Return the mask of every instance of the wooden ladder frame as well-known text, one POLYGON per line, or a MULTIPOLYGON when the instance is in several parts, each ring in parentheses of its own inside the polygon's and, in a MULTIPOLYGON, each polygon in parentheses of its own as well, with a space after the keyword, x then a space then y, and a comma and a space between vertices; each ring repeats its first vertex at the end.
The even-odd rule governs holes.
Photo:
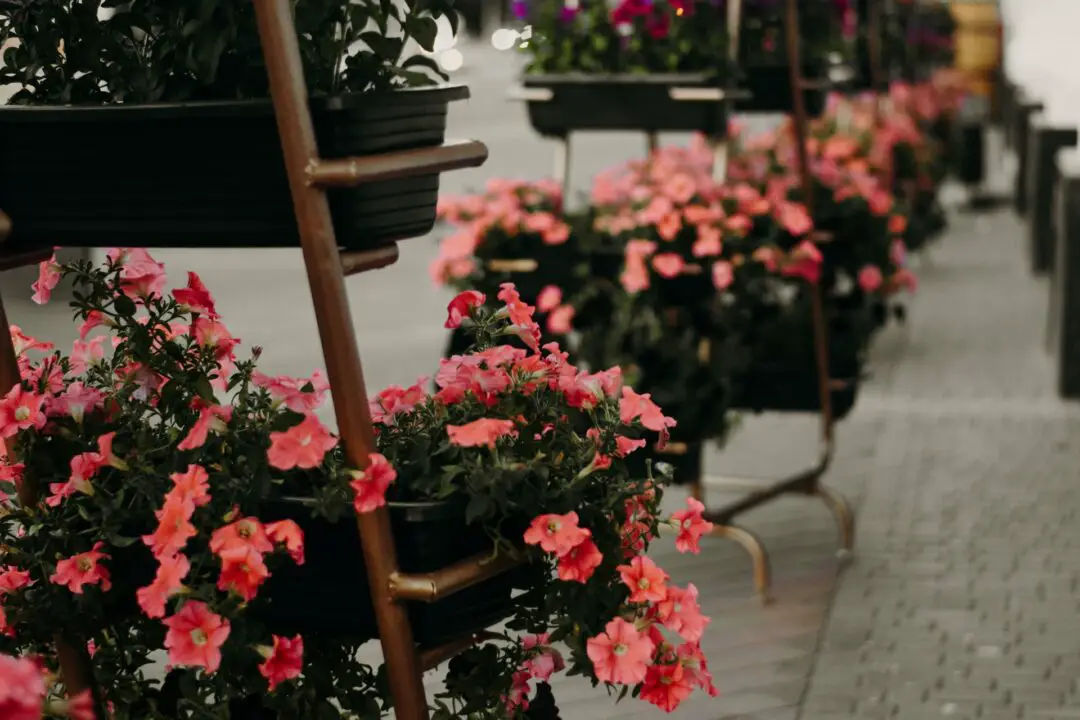
MULTIPOLYGON (((399 259, 396 244, 367 251, 341 252, 335 237, 326 189, 478 166, 487 159, 487 148, 478 141, 450 142, 431 148, 344 159, 319 158, 290 0, 253 0, 298 228, 342 445, 351 467, 364 468, 375 445, 365 383, 343 277, 387 266, 399 259)), ((398 564, 388 511, 384 508, 356 516, 396 718, 400 720, 426 720, 430 717, 421 674, 484 638, 480 632, 437 647, 421 650, 415 643, 406 602, 434 602, 511 569, 517 562, 504 555, 492 560, 488 551, 432 573, 404 574, 398 564)), ((63 680, 69 695, 89 689, 95 693, 97 719, 104 720, 108 717, 87 651, 58 636, 57 653, 63 680)), ((0 384, 8 389, 21 381, 7 320, 0 303, 0 384)), ((5 254, 0 248, 0 271, 47 260, 52 251, 5 254)), ((33 506, 40 498, 39 489, 25 482, 20 491, 20 502, 33 506)), ((11 221, 0 212, 0 243, 11 232, 11 221)))

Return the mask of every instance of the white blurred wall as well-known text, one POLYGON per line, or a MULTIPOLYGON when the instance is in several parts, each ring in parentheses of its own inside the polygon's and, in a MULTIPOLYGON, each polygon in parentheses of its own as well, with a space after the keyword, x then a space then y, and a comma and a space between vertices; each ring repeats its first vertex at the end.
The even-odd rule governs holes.
POLYGON ((1080 51, 1076 30, 1080 25, 1080 0, 1001 0, 1001 11, 1005 29, 1005 69, 1010 79, 1023 85, 1044 102, 1046 114, 1052 121, 1080 124, 1080 73, 1076 73, 1076 60, 1080 51))

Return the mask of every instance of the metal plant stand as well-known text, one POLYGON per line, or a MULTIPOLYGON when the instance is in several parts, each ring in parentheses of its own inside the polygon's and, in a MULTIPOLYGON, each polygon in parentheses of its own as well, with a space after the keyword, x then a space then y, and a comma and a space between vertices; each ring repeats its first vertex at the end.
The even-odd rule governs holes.
MULTIPOLYGON (((752 559, 755 588, 764 603, 771 601, 771 569, 768 551, 756 534, 734 523, 738 516, 777 497, 796 494, 821 498, 832 512, 838 525, 843 556, 849 555, 854 546, 855 524, 852 508, 843 497, 820 482, 834 455, 834 417, 831 405, 832 379, 829 375, 828 331, 821 288, 813 284, 808 288, 811 296, 813 330, 820 408, 820 447, 817 462, 810 468, 790 477, 777 481, 724 477, 697 478, 689 484, 691 494, 699 500, 704 500, 705 485, 752 489, 748 494, 734 503, 707 511, 707 517, 714 525, 713 535, 734 541, 746 549, 752 559)), ((808 208, 812 200, 812 185, 806 150, 808 117, 804 90, 820 89, 820 82, 804 79, 801 70, 797 0, 786 0, 786 38, 791 78, 794 126, 798 152, 799 173, 808 208)), ((671 100, 691 102, 713 102, 723 105, 727 116, 734 102, 750 98, 750 94, 729 84, 728 88, 670 88, 671 100)), ((554 160, 554 178, 562 182, 565 196, 570 184, 570 144, 568 135, 560 138, 554 160)), ((726 136, 710 138, 713 154, 713 175, 720 182, 726 177, 729 145, 726 136)), ((728 5, 728 27, 732 29, 730 45, 733 64, 737 61, 738 37, 742 13, 742 0, 731 0, 728 5)), ((511 90, 510 99, 528 102, 549 102, 554 97, 549 89, 520 87, 511 90)), ((875 68, 880 68, 880 7, 871 2, 871 51, 875 68)), ((646 131, 647 147, 651 155, 658 147, 656 132, 646 131)), ((879 69, 874 69, 876 86, 883 82, 879 69)), ((828 241, 824 234, 815 234, 815 240, 828 241)))
MULTIPOLYGON (((824 299, 819 284, 808 285, 810 294, 820 409, 820 437, 818 460, 813 466, 792 476, 776 481, 744 478, 718 477, 700 480, 691 487, 692 495, 704 502, 704 487, 752 488, 749 493, 735 502, 707 511, 707 518, 716 525, 712 534, 736 541, 747 550, 751 558, 756 589, 763 602, 771 602, 771 567, 767 550, 759 537, 734 523, 737 517, 778 497, 795 494, 821 498, 832 512, 839 528, 842 554, 847 557, 853 551, 855 536, 855 518, 849 503, 838 493, 822 484, 821 479, 830 466, 835 450, 834 417, 831 402, 832 380, 829 373, 828 329, 824 311, 824 299)), ((803 93, 798 91, 804 84, 800 69, 801 63, 796 60, 789 62, 793 91, 793 117, 798 168, 805 201, 812 217, 813 188, 806 148, 808 118, 803 93)), ((801 58, 797 0, 786 0, 786 39, 789 59, 801 58)), ((879 57, 876 47, 871 54, 879 57)))

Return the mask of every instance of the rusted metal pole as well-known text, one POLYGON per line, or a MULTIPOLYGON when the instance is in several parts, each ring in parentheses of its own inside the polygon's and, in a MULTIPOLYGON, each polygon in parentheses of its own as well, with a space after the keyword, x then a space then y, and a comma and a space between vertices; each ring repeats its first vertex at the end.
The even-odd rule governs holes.
MULTIPOLYGON (((300 237, 339 429, 348 462, 354 467, 365 468, 374 443, 368 401, 343 275, 343 271, 326 195, 308 183, 307 169, 319 161, 290 0, 255 0, 255 8, 300 237)), ((426 720, 429 716, 423 684, 420 662, 406 608, 391 597, 389 579, 399 569, 388 514, 385 508, 358 516, 358 524, 396 717, 400 720, 426 720)))
MULTIPOLYGON (((807 128, 808 124, 801 69, 800 30, 797 0, 786 0, 786 35, 791 85, 793 89, 793 117, 796 148, 796 159, 807 210, 812 218, 814 209, 813 186, 807 153, 807 128)), ((830 453, 833 439, 833 424, 831 400, 828 335, 821 290, 819 284, 813 284, 810 289, 812 320, 814 331, 815 354, 818 367, 819 393, 821 405, 821 426, 822 438, 830 453)), ((816 486, 818 475, 810 482, 816 486)))
POLYGON ((879 127, 882 121, 882 115, 881 108, 883 100, 881 94, 887 89, 883 75, 882 40, 883 31, 882 18, 882 0, 868 0, 868 46, 870 65, 871 82, 874 94, 874 121, 875 127, 879 127))
POLYGON ((491 552, 486 552, 433 572, 413 575, 397 573, 390 576, 390 591, 395 598, 428 603, 435 602, 478 583, 503 573, 520 564, 521 560, 504 553, 493 558, 491 552))

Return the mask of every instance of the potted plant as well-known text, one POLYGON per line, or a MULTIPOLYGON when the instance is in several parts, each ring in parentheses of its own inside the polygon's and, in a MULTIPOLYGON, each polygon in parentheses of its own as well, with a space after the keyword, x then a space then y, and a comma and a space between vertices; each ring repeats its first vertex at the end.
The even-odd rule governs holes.
POLYGON ((747 344, 746 303, 768 277, 785 284, 814 266, 817 251, 803 239, 810 226, 803 207, 785 200, 773 203, 750 188, 717 184, 710 175, 711 153, 701 144, 688 149, 664 148, 650 158, 598 176, 593 189, 591 219, 598 248, 616 248, 621 256, 612 319, 582 331, 577 343, 582 357, 620 363, 637 384, 662 401, 679 423, 668 448, 652 448, 656 457, 677 467, 676 479, 700 480, 703 443, 724 438, 729 427, 742 372, 755 361, 747 344))
MULTIPOLYGON (((563 211, 562 188, 553 181, 532 182, 492 179, 483 193, 458 197, 450 196, 439 199, 439 217, 451 230, 440 242, 439 254, 430 267, 430 275, 437 285, 450 287, 459 291, 474 289, 494 297, 506 281, 514 283, 523 299, 538 308, 536 320, 553 337, 563 338, 573 329, 576 311, 572 305, 562 302, 564 294, 575 294, 587 276, 587 259, 571 220, 563 211)), ((453 329, 446 356, 462 353, 473 343, 465 329, 453 329)))
MULTIPOLYGON (((412 613, 419 643, 430 643, 508 618, 498 642, 468 651, 452 660, 437 716, 453 719, 474 712, 517 719, 525 711, 533 683, 545 681, 565 662, 580 673, 671 709, 698 686, 714 692, 698 642, 707 621, 696 607, 694 587, 678 588, 643 553, 665 520, 658 513, 665 477, 629 472, 624 458, 674 425, 649 398, 622 384, 618 371, 577 372, 554 344, 538 348, 539 329, 511 285, 501 289, 502 306, 490 309, 472 292, 454 298, 448 316, 476 331, 479 344, 472 352, 443 361, 436 378, 440 390, 389 388, 371 401, 379 440, 366 468, 347 468, 335 437, 314 415, 327 392, 325 378, 267 377, 256 370, 257 350, 243 360, 199 277, 189 273, 187 286, 167 293, 163 269, 144 250, 111 251, 104 266, 42 264, 37 298, 44 301, 62 273, 75 279, 80 338, 66 355, 13 329, 23 378, 1 401, 4 566, 0 571, 0 651, 36 656, 55 674, 51 651, 57 636, 95 656, 98 704, 107 703, 116 719, 168 718, 211 712, 217 717, 382 717, 389 708, 381 674, 355 661, 357 649, 375 633, 354 515, 388 505, 404 571, 422 571, 483 551, 515 554, 522 568, 412 613), (142 672, 164 651, 170 669, 163 686, 142 672), (526 337, 531 352, 493 344, 494 338, 509 334, 526 337), (38 489, 40 500, 27 504, 28 488, 38 489), (616 649, 622 642, 634 651, 626 659, 616 649)), ((694 504, 672 517, 681 549, 692 551, 709 527, 694 504)))
POLYGON ((948 139, 951 123, 943 101, 931 83, 912 85, 896 82, 890 86, 888 107, 875 109, 876 99, 870 96, 835 102, 814 125, 812 133, 819 144, 837 136, 842 140, 833 143, 834 148, 842 144, 853 148, 853 152, 841 161, 855 163, 858 168, 865 167, 875 174, 905 207, 908 221, 902 237, 909 250, 918 250, 939 235, 946 227, 946 217, 939 200, 939 192, 949 164, 948 143, 942 141, 941 135, 948 139), (845 110, 846 120, 840 121, 841 107, 845 110))
MULTIPOLYGON (((22 3, 0 16, 0 36, 13 42, 4 52, 0 84, 19 86, 8 107, 0 108, 0 146, 14 171, 0 173, 0 205, 14 222, 10 244, 18 248, 64 246, 290 246, 299 243, 252 3, 242 0, 216 2, 133 0, 105 20, 79 3, 22 3)), ((412 8, 366 0, 320 0, 295 4, 295 19, 320 150, 326 158, 362 156, 443 144, 448 103, 468 97, 467 88, 433 84, 443 77, 431 57, 411 52, 414 43, 431 51, 438 17, 457 18, 443 0, 412 8)), ((328 191, 338 239, 345 248, 361 249, 428 232, 434 223, 439 174, 435 173, 328 191)))
MULTIPOLYGON (((871 175, 866 161, 848 162, 859 151, 857 140, 841 134, 825 138, 812 137, 808 142, 813 212, 812 225, 819 233, 820 266, 817 281, 824 298, 828 327, 834 415, 841 417, 853 406, 865 352, 872 332, 886 321, 886 303, 900 290, 914 288, 914 276, 904 266, 904 247, 901 239, 908 219, 890 192, 871 175)), ((738 401, 741 408, 785 410, 813 410, 820 407, 809 298, 803 291, 772 287, 753 297, 757 306, 751 310, 754 360, 739 385, 746 394, 738 401)), ((741 138, 730 169, 732 178, 751 184, 766 196, 796 200, 805 196, 793 168, 793 148, 790 131, 741 138)))
MULTIPOLYGON (((786 65, 786 48, 782 37, 783 7, 774 0, 744 1, 738 63, 732 64, 728 48, 730 34, 725 4, 702 0, 622 1, 613 6, 602 0, 522 0, 514 5, 518 18, 529 24, 534 39, 522 46, 528 57, 524 77, 530 122, 544 136, 564 137, 573 130, 694 130, 720 138, 727 132, 727 112, 718 90, 742 88, 737 109, 775 111, 789 109, 792 96, 786 65)), ((826 49, 839 28, 834 0, 815 0, 800 11, 807 77, 822 79, 826 49)), ((822 91, 807 91, 812 113, 821 108, 822 91)))

